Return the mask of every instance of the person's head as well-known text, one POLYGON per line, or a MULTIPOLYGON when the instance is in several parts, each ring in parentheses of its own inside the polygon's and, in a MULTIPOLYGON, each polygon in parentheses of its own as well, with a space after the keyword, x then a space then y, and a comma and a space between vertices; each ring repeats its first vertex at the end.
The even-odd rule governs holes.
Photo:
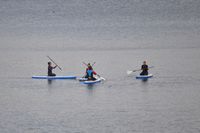
POLYGON ((143 64, 146 65, 146 61, 143 61, 143 64))
POLYGON ((48 62, 48 65, 51 66, 51 62, 48 62))
POLYGON ((89 67, 92 65, 89 63, 86 65, 89 67))
POLYGON ((93 70, 92 66, 88 66, 89 71, 90 70, 93 70))

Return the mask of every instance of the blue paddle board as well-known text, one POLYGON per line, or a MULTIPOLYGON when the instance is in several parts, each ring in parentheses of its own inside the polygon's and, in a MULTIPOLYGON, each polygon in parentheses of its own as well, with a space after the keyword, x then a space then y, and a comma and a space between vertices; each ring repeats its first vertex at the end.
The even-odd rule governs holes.
POLYGON ((148 79, 153 77, 153 74, 149 74, 147 75, 140 75, 136 76, 136 79, 147 80, 148 80, 148 79))
POLYGON ((98 83, 102 81, 102 79, 98 79, 96 80, 89 80, 81 82, 84 84, 90 85, 98 83))
POLYGON ((76 79, 76 76, 32 76, 33 79, 47 79, 51 80, 56 79, 76 79))

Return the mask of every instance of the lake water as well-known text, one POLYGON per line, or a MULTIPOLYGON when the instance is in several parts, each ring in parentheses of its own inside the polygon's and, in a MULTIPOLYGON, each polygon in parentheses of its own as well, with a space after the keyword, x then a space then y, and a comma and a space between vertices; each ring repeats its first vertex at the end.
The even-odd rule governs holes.
POLYGON ((112 0, 105 1, 69 0, 65 1, 61 0, 56 1, 50 0, 46 1, 4 0, 0 1, 0 59, 1 63, 0 68, 0 132, 5 133, 117 133, 158 133, 162 132, 167 133, 196 133, 200 132, 200 115, 199 111, 200 93, 200 60, 200 25, 199 20, 200 8, 200 2, 192 0, 190 2, 182 0, 172 1, 152 0, 148 1, 136 0, 131 1, 127 0, 120 0, 116 1, 112 0), (85 71, 85 67, 81 62, 97 62, 94 66, 95 71, 107 79, 104 82, 91 86, 84 85, 75 80, 55 80, 51 81, 30 79, 32 75, 46 75, 47 71, 47 64, 48 60, 47 55, 51 57, 61 66, 63 70, 55 69, 54 72, 58 75, 73 75, 81 77, 85 71), (140 72, 136 72, 131 75, 126 74, 127 70, 138 69, 145 59, 149 66, 155 66, 148 71, 155 76, 146 82, 134 79, 140 72))

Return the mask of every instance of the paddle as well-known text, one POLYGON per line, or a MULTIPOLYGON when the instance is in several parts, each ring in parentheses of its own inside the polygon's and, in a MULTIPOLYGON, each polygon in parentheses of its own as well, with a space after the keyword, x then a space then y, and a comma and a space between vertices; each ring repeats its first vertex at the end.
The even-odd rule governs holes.
POLYGON ((82 62, 83 64, 87 66, 88 65, 84 62, 82 62))
MULTIPOLYGON (((85 65, 88 66, 88 64, 84 62, 81 62, 85 65)), ((91 66, 93 67, 94 66, 96 62, 94 62, 91 66)))
POLYGON ((98 74, 96 75, 101 79, 105 81, 106 79, 102 77, 98 74))
POLYGON ((92 68, 94 66, 96 62, 95 61, 92 65, 92 68))
POLYGON ((48 56, 46 57, 50 59, 48 60, 51 60, 62 72, 62 68, 61 67, 57 65, 58 64, 53 61, 55 60, 53 60, 48 56))
MULTIPOLYGON (((142 70, 140 69, 135 69, 137 70, 134 70, 130 71, 132 70, 127 70, 127 74, 129 75, 133 73, 133 72, 140 71, 142 70)), ((147 67, 149 68, 153 68, 155 66, 149 66, 151 67, 147 67)))

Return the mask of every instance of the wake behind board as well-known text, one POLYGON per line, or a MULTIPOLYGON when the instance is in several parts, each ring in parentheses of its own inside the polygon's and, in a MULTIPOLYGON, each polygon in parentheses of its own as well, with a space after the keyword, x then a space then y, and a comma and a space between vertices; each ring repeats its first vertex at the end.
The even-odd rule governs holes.
POLYGON ((46 79, 50 80, 57 79, 76 79, 76 76, 32 76, 33 79, 46 79))
POLYGON ((149 74, 147 75, 140 75, 136 76, 136 79, 147 80, 148 80, 148 79, 153 77, 153 74, 149 74))

